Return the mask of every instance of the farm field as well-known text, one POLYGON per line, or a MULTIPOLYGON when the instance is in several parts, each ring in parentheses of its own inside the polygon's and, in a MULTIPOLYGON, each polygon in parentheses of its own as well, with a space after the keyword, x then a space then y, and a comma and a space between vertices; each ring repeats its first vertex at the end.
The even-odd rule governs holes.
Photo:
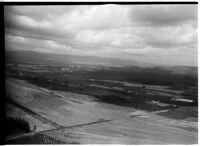
MULTIPOLYGON (((34 134, 43 134, 55 138, 60 142, 68 143, 87 144, 134 144, 195 144, 198 140, 198 126, 197 107, 195 102, 176 102, 171 98, 174 94, 175 98, 184 98, 183 90, 176 90, 166 86, 139 84, 128 83, 123 81, 101 80, 89 78, 84 78, 79 75, 67 73, 62 74, 67 78, 56 75, 59 72, 50 71, 46 72, 46 77, 43 78, 43 73, 38 74, 34 72, 34 67, 30 72, 24 71, 27 68, 23 66, 23 70, 18 66, 11 69, 8 67, 6 82, 7 108, 6 112, 8 117, 17 117, 28 121, 32 133, 19 134, 19 136, 34 134), (187 110, 190 114, 185 114, 187 110), (138 100, 135 98, 143 98, 138 100), (59 80, 63 78, 63 81, 59 80)), ((8 135, 7 139, 17 139, 18 136, 8 135)))

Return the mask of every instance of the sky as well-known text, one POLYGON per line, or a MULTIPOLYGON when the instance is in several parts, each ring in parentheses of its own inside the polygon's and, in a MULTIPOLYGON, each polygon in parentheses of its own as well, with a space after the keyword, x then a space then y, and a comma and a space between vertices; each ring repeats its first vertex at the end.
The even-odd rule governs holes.
POLYGON ((197 66, 198 62, 197 14, 197 5, 191 4, 187 5, 114 5, 108 4, 110 5, 88 5, 34 6, 4 6, 5 44, 6 50, 30 50, 40 52, 89 56, 113 57, 132 60, 140 62, 146 62, 154 64, 171 65, 197 66))

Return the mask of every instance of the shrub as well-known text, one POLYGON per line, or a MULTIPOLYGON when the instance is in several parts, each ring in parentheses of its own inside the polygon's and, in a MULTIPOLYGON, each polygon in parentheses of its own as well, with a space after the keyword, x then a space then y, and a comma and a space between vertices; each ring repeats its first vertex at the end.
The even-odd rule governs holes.
POLYGON ((23 119, 18 118, 14 118, 10 117, 7 119, 7 122, 8 126, 9 126, 20 129, 25 132, 27 133, 30 132, 30 127, 28 122, 23 119))

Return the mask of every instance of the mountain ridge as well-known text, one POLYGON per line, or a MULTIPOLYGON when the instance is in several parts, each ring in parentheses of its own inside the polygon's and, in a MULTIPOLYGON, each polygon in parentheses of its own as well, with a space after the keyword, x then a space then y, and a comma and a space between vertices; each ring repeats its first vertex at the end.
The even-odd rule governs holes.
POLYGON ((135 61, 122 59, 116 58, 101 57, 93 56, 87 56, 63 54, 44 53, 33 51, 12 51, 8 50, 10 51, 5 51, 6 58, 6 62, 25 62, 23 61, 38 62, 48 64, 83 64, 96 65, 115 66, 133 66, 140 65, 135 61))

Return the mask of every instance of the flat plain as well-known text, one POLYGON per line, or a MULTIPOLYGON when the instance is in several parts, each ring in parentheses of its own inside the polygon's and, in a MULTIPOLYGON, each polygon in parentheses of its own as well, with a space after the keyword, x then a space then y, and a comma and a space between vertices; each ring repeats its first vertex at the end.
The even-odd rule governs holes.
POLYGON ((113 80, 103 76, 92 78, 90 74, 96 72, 103 72, 104 68, 82 68, 75 66, 53 66, 26 64, 9 65, 7 68, 6 89, 7 103, 6 105, 7 117, 20 118, 26 120, 30 126, 31 132, 27 133, 16 133, 8 135, 7 140, 11 141, 21 137, 30 136, 41 134, 52 137, 64 143, 75 144, 195 144, 198 142, 197 107, 194 99, 189 97, 188 102, 184 102, 174 99, 180 99, 187 98, 182 89, 174 89, 164 85, 156 85, 137 83, 121 80, 113 80), (44 70, 44 72, 34 72, 37 70, 44 70))

